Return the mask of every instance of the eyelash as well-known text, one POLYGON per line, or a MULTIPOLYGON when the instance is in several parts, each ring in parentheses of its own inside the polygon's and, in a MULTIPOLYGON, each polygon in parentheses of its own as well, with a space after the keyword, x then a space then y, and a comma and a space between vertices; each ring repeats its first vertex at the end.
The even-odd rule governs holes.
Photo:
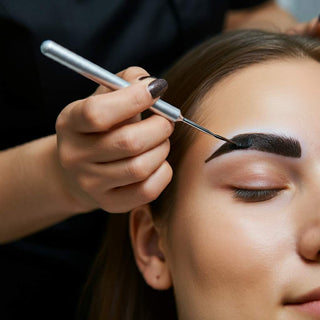
POLYGON ((284 189, 244 189, 236 188, 233 190, 234 194, 233 197, 237 200, 239 200, 245 202, 261 202, 265 201, 270 200, 276 196, 277 196, 279 192, 284 189))

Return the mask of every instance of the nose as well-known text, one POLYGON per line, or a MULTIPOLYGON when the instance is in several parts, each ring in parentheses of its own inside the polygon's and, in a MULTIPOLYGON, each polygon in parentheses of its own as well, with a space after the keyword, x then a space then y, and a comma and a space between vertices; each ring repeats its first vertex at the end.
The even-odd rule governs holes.
POLYGON ((304 178, 299 194, 296 199, 295 221, 298 228, 297 245, 296 249, 298 250, 299 254, 305 261, 314 262, 320 262, 320 192, 319 194, 320 186, 320 165, 319 158, 317 155, 316 159, 309 162, 307 168, 304 172, 304 178))
MULTIPOLYGON (((300 232, 300 236, 298 242, 298 251, 300 255, 303 259, 308 261, 311 262, 320 262, 320 221, 313 221, 313 224, 312 222, 303 228, 300 232)), ((320 220, 320 211, 319 214, 319 219, 317 220, 320 220)), ((314 210, 318 210, 320 209, 316 209, 314 210)))
MULTIPOLYGON (((296 185, 294 217, 295 217, 295 225, 298 229, 298 233, 296 235, 296 249, 303 260, 310 262, 320 262, 320 146, 318 143, 319 139, 317 139, 318 134, 316 134, 315 139, 311 140, 312 144, 307 149, 304 155, 303 164, 303 169, 297 177, 296 181, 300 181, 296 185)), ((310 131, 310 137, 314 135, 313 131, 310 131)))
POLYGON ((298 228, 297 247, 300 256, 305 260, 311 262, 320 262, 320 197, 319 193, 320 187, 320 167, 316 169, 314 166, 309 166, 314 170, 311 170, 307 180, 305 180, 304 189, 300 194, 299 200, 298 211, 296 211, 296 220, 298 228))

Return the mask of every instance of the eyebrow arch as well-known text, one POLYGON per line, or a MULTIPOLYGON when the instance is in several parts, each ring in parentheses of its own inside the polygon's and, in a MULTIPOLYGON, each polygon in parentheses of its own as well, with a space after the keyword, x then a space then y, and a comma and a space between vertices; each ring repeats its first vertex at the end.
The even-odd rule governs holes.
POLYGON ((300 158, 301 156, 301 147, 299 141, 293 138, 289 137, 272 134, 256 133, 246 133, 234 136, 234 137, 230 139, 238 144, 236 145, 229 143, 225 143, 212 154, 209 158, 205 160, 205 164, 206 163, 215 158, 221 155, 232 152, 238 150, 255 150, 272 153, 283 156, 289 157, 300 158))

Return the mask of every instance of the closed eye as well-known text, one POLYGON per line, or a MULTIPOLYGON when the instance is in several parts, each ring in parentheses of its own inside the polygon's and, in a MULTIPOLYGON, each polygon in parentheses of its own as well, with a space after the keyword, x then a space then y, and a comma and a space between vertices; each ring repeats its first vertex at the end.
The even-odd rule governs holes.
POLYGON ((284 189, 246 189, 234 188, 233 191, 233 195, 234 199, 245 202, 261 202, 265 201, 270 200, 276 196, 277 196, 279 192, 283 190, 284 189))

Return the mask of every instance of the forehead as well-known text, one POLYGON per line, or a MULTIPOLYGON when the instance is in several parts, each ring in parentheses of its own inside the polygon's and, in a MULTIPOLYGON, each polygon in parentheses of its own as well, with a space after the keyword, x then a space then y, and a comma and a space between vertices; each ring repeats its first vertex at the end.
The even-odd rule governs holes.
POLYGON ((315 61, 307 59, 291 59, 293 60, 275 61, 254 65, 239 71, 223 80, 207 93, 202 102, 199 111, 204 124, 214 131, 223 135, 228 132, 235 133, 233 130, 238 126, 251 128, 252 126, 256 126, 260 128, 272 126, 276 128, 284 124, 288 124, 296 119, 301 125, 301 121, 312 121, 316 116, 320 114, 320 91, 318 85, 320 78, 320 64, 315 61))

